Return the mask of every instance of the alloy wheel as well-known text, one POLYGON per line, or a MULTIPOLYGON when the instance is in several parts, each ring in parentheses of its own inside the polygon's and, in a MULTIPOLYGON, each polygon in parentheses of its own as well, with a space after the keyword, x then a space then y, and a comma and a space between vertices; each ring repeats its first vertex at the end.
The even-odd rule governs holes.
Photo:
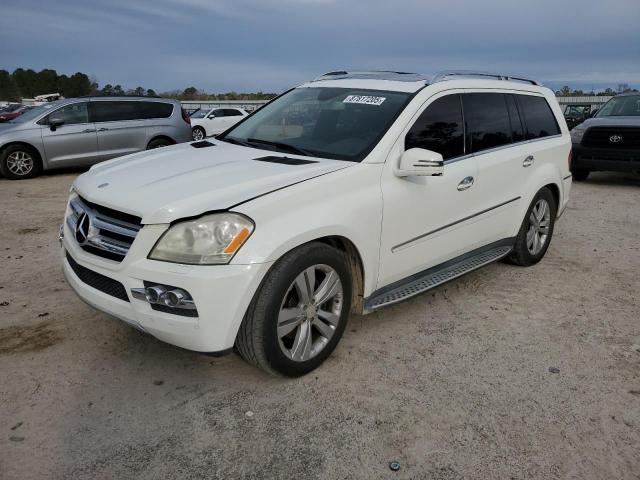
POLYGON ((544 247, 547 241, 550 232, 551 216, 549 204, 544 198, 537 201, 532 210, 529 217, 529 228, 527 232, 526 239, 527 249, 531 255, 536 255, 540 253, 544 247))
POLYGON ((197 128, 193 130, 192 135, 194 140, 196 141, 200 141, 204 139, 204 134, 202 130, 198 128, 197 128))
POLYGON ((337 272, 329 265, 319 264, 307 268, 297 276, 287 290, 279 311, 277 326, 277 336, 281 350, 291 360, 301 362, 311 359, 324 349, 334 334, 340 321, 343 305, 343 287, 337 272))
POLYGON ((24 151, 15 151, 10 154, 7 158, 6 162, 8 170, 13 174, 17 176, 26 176, 33 170, 34 166, 34 161, 32 156, 28 153, 24 151))

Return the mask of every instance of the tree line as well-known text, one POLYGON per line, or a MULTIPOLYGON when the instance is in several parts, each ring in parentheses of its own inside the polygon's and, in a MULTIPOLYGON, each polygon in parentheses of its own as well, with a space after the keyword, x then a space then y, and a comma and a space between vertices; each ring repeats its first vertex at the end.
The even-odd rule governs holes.
POLYGON ((106 84, 100 89, 97 79, 79 71, 70 76, 59 74, 54 69, 44 69, 38 72, 31 69, 18 68, 11 73, 6 70, 0 70, 0 100, 18 102, 23 98, 33 98, 39 95, 54 93, 58 93, 67 98, 86 96, 90 95, 101 96, 158 96, 183 100, 264 100, 273 98, 277 94, 260 92, 252 93, 246 93, 230 92, 217 94, 209 93, 192 86, 184 89, 157 93, 154 89, 139 86, 132 89, 126 89, 119 85, 106 84))
POLYGON ((638 89, 632 88, 626 83, 620 83, 615 90, 611 88, 607 88, 603 90, 596 92, 592 90, 588 92, 578 89, 573 89, 568 86, 564 86, 560 89, 555 92, 557 96, 613 96, 624 93, 638 92, 638 89))

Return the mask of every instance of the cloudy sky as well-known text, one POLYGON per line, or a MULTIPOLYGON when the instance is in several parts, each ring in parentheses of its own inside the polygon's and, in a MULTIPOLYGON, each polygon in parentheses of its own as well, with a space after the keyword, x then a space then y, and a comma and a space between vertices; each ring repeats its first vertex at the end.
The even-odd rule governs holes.
POLYGON ((584 89, 614 87, 620 82, 640 87, 640 0, 535 0, 466 0, 446 1, 392 0, 81 0, 0 0, 1 21, 0 34, 0 68, 51 68, 69 74, 80 71, 96 76, 100 84, 120 84, 127 89, 141 86, 161 91, 195 86, 212 92, 235 91, 279 91, 333 69, 383 69, 430 73, 445 69, 478 69, 533 77, 556 89, 565 84, 584 89))

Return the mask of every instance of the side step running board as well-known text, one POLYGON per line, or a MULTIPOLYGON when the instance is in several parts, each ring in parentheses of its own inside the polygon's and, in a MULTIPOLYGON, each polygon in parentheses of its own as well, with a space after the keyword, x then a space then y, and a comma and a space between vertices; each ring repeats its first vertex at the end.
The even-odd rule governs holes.
POLYGON ((511 252, 512 246, 503 244, 489 249, 485 248, 450 261, 417 274, 383 288, 376 292, 365 301, 365 312, 370 312, 379 308, 402 301, 429 290, 448 281, 458 277, 504 257, 511 252))

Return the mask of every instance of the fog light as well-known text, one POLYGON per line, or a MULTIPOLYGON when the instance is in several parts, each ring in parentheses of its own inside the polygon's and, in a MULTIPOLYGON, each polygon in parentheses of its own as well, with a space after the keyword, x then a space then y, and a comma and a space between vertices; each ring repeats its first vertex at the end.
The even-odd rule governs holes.
POLYGON ((161 297, 166 293, 166 288, 160 285, 157 285, 152 287, 147 287, 145 290, 145 297, 149 303, 162 303, 161 297))
POLYGON ((186 296, 185 292, 179 289, 175 289, 167 292, 163 294, 162 298, 166 306, 171 307, 176 307, 182 304, 186 296))

